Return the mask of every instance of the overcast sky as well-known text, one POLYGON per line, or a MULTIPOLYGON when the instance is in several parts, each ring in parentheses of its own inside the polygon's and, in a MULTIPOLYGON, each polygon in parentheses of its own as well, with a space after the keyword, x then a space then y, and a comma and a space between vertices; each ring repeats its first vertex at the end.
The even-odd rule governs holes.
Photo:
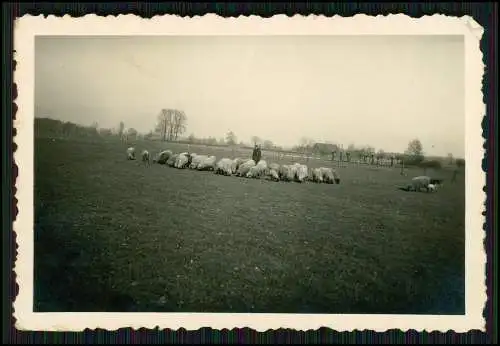
POLYGON ((186 136, 192 133, 197 136, 222 138, 231 129, 241 141, 249 142, 253 134, 285 146, 297 144, 302 137, 342 144, 369 145, 388 151, 404 151, 410 139, 420 138, 426 154, 464 156, 464 44, 461 36, 201 36, 163 37, 37 38, 35 48, 35 117, 48 117, 89 125, 95 121, 102 127, 117 127, 120 121, 145 133, 153 128, 158 114, 163 107, 184 110, 188 118, 186 136))

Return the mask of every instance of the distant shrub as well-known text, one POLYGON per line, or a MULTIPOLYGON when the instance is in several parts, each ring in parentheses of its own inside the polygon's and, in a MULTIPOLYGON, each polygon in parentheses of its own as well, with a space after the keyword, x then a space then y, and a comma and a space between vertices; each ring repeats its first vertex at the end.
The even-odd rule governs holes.
POLYGON ((460 168, 465 166, 465 159, 459 158, 455 160, 455 162, 456 166, 460 168))
POLYGON ((424 160, 424 156, 422 155, 412 155, 410 156, 408 155, 403 158, 405 166, 419 166, 424 160))
POLYGON ((442 168, 442 164, 441 161, 437 160, 424 160, 417 165, 422 168, 440 169, 442 168))

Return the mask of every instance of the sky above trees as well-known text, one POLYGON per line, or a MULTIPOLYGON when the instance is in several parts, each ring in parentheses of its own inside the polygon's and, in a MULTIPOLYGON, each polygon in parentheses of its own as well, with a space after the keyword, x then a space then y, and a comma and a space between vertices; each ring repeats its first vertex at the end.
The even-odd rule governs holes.
POLYGON ((53 118, 88 125, 96 122, 103 127, 117 127, 121 121, 143 133, 154 130, 161 109, 170 108, 185 112, 187 118, 185 136, 225 138, 229 131, 233 131, 238 140, 250 143, 252 136, 271 140, 278 145, 290 146, 298 144, 305 137, 321 142, 332 142, 345 145, 370 146, 387 151, 403 152, 411 139, 418 138, 422 143, 425 154, 464 157, 464 45, 461 37, 447 36, 245 36, 195 37, 37 38, 35 46, 35 116, 53 118))

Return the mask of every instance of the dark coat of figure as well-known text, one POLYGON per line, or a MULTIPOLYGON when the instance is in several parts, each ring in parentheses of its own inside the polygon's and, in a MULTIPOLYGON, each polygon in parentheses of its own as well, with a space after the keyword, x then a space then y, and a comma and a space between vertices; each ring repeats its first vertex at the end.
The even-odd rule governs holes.
POLYGON ((252 158, 256 164, 261 160, 261 150, 260 146, 256 145, 255 146, 253 150, 252 158))

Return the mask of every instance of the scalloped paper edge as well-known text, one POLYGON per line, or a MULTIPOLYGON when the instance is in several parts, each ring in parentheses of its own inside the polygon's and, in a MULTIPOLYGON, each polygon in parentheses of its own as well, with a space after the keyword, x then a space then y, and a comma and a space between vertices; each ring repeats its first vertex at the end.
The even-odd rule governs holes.
POLYGON ((483 228, 486 193, 482 190, 486 185, 486 175, 481 166, 485 153, 481 124, 486 110, 483 100, 482 81, 485 68, 479 42, 485 30, 469 16, 457 18, 439 14, 415 18, 402 14, 371 16, 360 14, 350 17, 314 15, 304 16, 276 15, 267 19, 252 15, 225 18, 214 14, 189 17, 167 15, 144 18, 135 15, 101 16, 91 14, 80 17, 37 16, 25 15, 14 22, 14 44, 16 67, 14 78, 18 93, 14 101, 18 108, 14 123, 16 129, 14 163, 18 169, 15 198, 17 202, 17 213, 13 226, 17 244, 17 253, 14 270, 19 291, 13 305, 14 309, 15 327, 20 330, 41 331, 82 331, 86 329, 104 329, 110 331, 126 328, 171 329, 197 330, 204 327, 217 329, 250 328, 259 332, 283 328, 304 331, 326 327, 338 331, 368 330, 382 332, 393 329, 438 332, 454 331, 458 333, 473 330, 485 331, 483 312, 487 301, 485 269, 486 265, 486 254, 484 246, 485 232, 483 228), (268 314, 190 313, 33 313, 33 243, 34 235, 33 180, 34 68, 34 38, 38 35, 312 35, 463 35, 465 45, 465 85, 466 141, 465 145, 466 173, 466 314, 457 316, 429 315, 268 314))

